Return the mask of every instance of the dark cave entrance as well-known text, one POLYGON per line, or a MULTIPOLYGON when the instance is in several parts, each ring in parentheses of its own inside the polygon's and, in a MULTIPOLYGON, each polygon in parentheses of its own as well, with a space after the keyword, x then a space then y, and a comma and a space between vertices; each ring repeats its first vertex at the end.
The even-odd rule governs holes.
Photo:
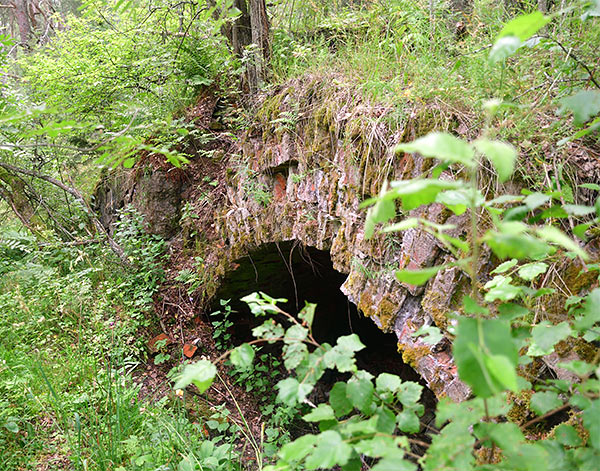
MULTIPOLYGON (((399 375, 404 380, 417 381, 424 385, 419 375, 409 366, 404 364, 397 350, 397 339, 394 333, 383 333, 372 320, 363 316, 339 289, 347 277, 334 269, 329 252, 301 245, 297 240, 276 243, 265 244, 247 256, 236 261, 238 268, 226 275, 216 296, 213 310, 219 310, 219 299, 230 299, 230 305, 235 312, 230 319, 234 324, 231 329, 232 341, 236 345, 252 340, 252 328, 263 323, 265 318, 255 318, 241 298, 253 292, 261 291, 273 297, 289 299, 287 304, 279 306, 294 316, 304 306, 305 301, 317 304, 313 326, 313 333, 317 342, 334 344, 339 336, 356 333, 367 348, 357 354, 357 366, 375 375, 385 372, 399 375)), ((425 394, 430 391, 426 387, 425 394)))

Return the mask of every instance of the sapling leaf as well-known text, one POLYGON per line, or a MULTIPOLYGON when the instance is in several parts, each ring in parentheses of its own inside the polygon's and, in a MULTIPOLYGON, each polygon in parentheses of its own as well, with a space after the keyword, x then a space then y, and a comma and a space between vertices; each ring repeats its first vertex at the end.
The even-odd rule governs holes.
POLYGON ((307 395, 313 390, 313 385, 304 383, 300 383, 297 379, 289 377, 279 382, 276 387, 279 391, 277 397, 278 400, 289 406, 294 406, 305 401, 307 395))
POLYGON ((567 250, 573 252, 586 262, 589 258, 588 254, 575 242, 559 229, 553 226, 545 226, 536 231, 538 236, 543 240, 554 243, 561 246, 567 250))
POLYGON ((583 411, 583 421, 586 428, 589 433, 589 442, 591 446, 597 450, 600 450, 600 400, 596 399, 590 402, 592 403, 583 411))
POLYGON ((518 261, 517 259, 512 259, 502 263, 497 267, 493 270, 492 269, 491 274, 501 274, 506 272, 516 265, 517 265, 518 261))
POLYGON ((303 416, 303 420, 310 422, 319 422, 327 420, 335 420, 334 412, 331 406, 327 404, 320 404, 309 413, 303 416))
POLYGON ((561 102, 562 106, 560 110, 561 113, 565 113, 569 111, 573 113, 574 123, 576 126, 584 123, 593 117, 600 113, 600 91, 596 90, 581 90, 573 95, 562 99, 561 102))
POLYGON ((401 282, 411 285, 416 286, 420 286, 424 284, 431 278, 437 274, 440 271, 447 267, 443 265, 444 266, 437 266, 416 270, 400 270, 396 271, 396 278, 401 282))
POLYGON ((497 39, 491 49, 488 58, 489 62, 493 64, 503 61, 514 54, 518 50, 522 43, 518 37, 514 36, 508 36, 497 39))
POLYGON ((533 411, 538 415, 542 415, 549 411, 560 407, 563 403, 558 396, 557 392, 549 391, 542 392, 537 392, 532 395, 530 400, 530 404, 533 411))
POLYGON ((245 343, 232 350, 230 355, 230 359, 233 365, 239 368, 246 369, 252 366, 255 354, 255 351, 252 345, 245 343))
POLYGON ((588 215, 595 213, 595 208, 591 206, 579 205, 570 204, 566 204, 561 207, 566 211, 566 213, 571 215, 580 217, 588 215))
POLYGON ((518 16, 505 24, 498 37, 516 36, 518 38, 523 42, 535 34, 548 23, 551 19, 550 17, 543 15, 543 13, 537 10, 532 13, 518 16))
POLYGON ((554 429, 554 435, 557 441, 563 445, 567 446, 576 447, 582 445, 582 440, 574 427, 563 423, 554 429))
POLYGON ((531 281, 541 274, 545 273, 548 268, 548 264, 541 262, 533 263, 526 264, 520 267, 517 273, 520 278, 524 280, 531 281))
POLYGON ((374 388, 372 382, 369 380, 362 378, 353 377, 348 382, 346 386, 346 394, 351 403, 362 412, 368 411, 372 405, 374 388))
POLYGON ((278 453, 279 457, 289 463, 300 461, 312 451, 317 441, 317 435, 307 434, 295 440, 282 446, 278 453))
POLYGON ((316 448, 310 452, 305 462, 306 469, 311 470, 319 468, 330 469, 338 465, 344 465, 349 459, 353 449, 344 441, 338 432, 332 430, 328 430, 318 435, 316 442, 316 448))
POLYGON ((380 191, 380 193, 374 205, 368 209, 365 224, 365 238, 367 239, 371 238, 374 233, 374 228, 377 223, 386 223, 395 216, 396 212, 395 202, 391 199, 382 197, 388 192, 388 185, 386 181, 380 191))
POLYGON ((306 302, 304 308, 298 313, 298 317, 310 328, 312 327, 316 306, 316 304, 312 303, 306 302))
POLYGON ((473 143, 476 149, 484 155, 492 164, 498 173, 499 181, 504 182, 510 178, 514 171, 515 163, 517 156, 517 150, 511 145, 501 141, 494 141, 486 139, 478 139, 473 143))
POLYGON ((555 344, 567 338, 573 333, 568 323, 564 321, 556 325, 552 325, 547 321, 543 321, 532 328, 532 342, 528 351, 528 355, 535 356, 541 356, 553 353, 555 344))
POLYGON ((453 347, 454 358, 458 368, 459 377, 472 388, 474 394, 482 398, 490 397, 499 391, 514 387, 513 378, 516 377, 515 368, 518 362, 518 351, 512 335, 509 323, 497 319, 461 318, 458 323, 457 334, 453 347), (500 373, 500 369, 513 371, 500 373), (501 361, 500 357, 505 357, 501 361))
POLYGON ((443 335, 440 330, 440 329, 434 326, 423 326, 410 336, 416 337, 423 336, 422 340, 425 344, 430 345, 434 345, 438 344, 443 337, 443 335))
POLYGON ((346 384, 341 382, 337 382, 330 391, 329 396, 329 400, 331 405, 334 410, 336 417, 340 417, 349 414, 354 408, 352 403, 348 398, 346 391, 346 384))
POLYGON ((473 167, 475 165, 473 149, 470 144, 447 133, 437 132, 433 132, 410 143, 397 145, 394 150, 409 153, 417 152, 426 157, 433 157, 448 162, 455 163, 461 163, 469 167, 473 167))
POLYGON ((192 383, 198 388, 200 393, 202 393, 210 387, 217 373, 216 367, 209 360, 201 360, 193 364, 186 365, 178 380, 174 386, 174 389, 183 389, 192 383))

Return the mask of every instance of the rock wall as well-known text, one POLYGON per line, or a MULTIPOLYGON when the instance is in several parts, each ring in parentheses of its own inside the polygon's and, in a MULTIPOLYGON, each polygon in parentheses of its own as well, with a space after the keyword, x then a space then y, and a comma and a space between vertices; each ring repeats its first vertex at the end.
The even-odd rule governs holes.
MULTIPOLYGON (((195 269, 200 279, 200 287, 190 299, 194 311, 208 309, 224 275, 237 267, 236 261, 266 243, 297 240, 304 245, 330 251, 335 270, 348 275, 341 289, 364 315, 370 317, 382 330, 396 333, 401 358, 417 371, 436 395, 459 401, 468 397, 470 390, 459 380, 450 352, 449 313, 459 308, 459 302, 471 282, 459 267, 440 272, 423 288, 397 282, 393 273, 400 268, 419 268, 452 261, 452 257, 436 239, 419 229, 412 229, 400 234, 379 234, 366 241, 364 235, 365 211, 358 206, 367 198, 378 193, 384 181, 408 179, 428 174, 434 164, 432 160, 408 154, 395 156, 390 150, 396 143, 411 140, 433 129, 444 129, 459 134, 469 128, 457 114, 431 106, 416 107, 400 117, 387 107, 370 105, 360 99, 351 86, 338 77, 308 77, 292 82, 266 96, 256 105, 254 117, 247 129, 232 138, 231 133, 215 131, 210 145, 195 157, 185 172, 171 175, 166 167, 145 159, 140 162, 133 173, 122 199, 131 201, 145 214, 151 230, 172 239, 173 259, 172 279, 182 267, 195 269), (432 347, 413 335, 421 326, 436 325, 448 336, 432 347)), ((456 216, 434 203, 397 217, 422 216, 436 223, 454 224, 454 237, 466 237, 467 215, 456 216)), ((212 113, 199 104, 204 121, 197 126, 207 129, 218 129, 212 113)), ((483 254, 481 269, 483 282, 491 266, 489 255, 483 254)), ((175 309, 171 316, 180 319, 181 314, 175 309)), ((441 178, 455 178, 448 171, 441 178)))

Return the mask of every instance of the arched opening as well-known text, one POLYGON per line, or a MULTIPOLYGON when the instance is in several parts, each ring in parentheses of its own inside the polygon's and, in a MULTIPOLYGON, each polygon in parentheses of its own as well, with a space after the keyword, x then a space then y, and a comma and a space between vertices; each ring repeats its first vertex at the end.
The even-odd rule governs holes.
POLYGON ((383 372, 397 374, 404 380, 420 381, 420 376, 409 366, 404 364, 397 350, 397 339, 394 333, 383 333, 372 320, 362 315, 340 290, 347 275, 334 270, 329 252, 301 245, 297 240, 263 245, 248 255, 236 261, 237 268, 226 275, 216 296, 215 310, 219 309, 218 300, 229 299, 230 305, 236 313, 231 318, 234 324, 231 328, 232 342, 236 345, 253 339, 251 329, 265 321, 254 318, 247 305, 239 299, 252 292, 261 291, 273 297, 288 299, 288 303, 279 307, 294 315, 304 306, 305 301, 317 304, 313 326, 313 334, 318 342, 334 344, 339 336, 356 333, 367 348, 357 354, 357 366, 376 375, 383 372))

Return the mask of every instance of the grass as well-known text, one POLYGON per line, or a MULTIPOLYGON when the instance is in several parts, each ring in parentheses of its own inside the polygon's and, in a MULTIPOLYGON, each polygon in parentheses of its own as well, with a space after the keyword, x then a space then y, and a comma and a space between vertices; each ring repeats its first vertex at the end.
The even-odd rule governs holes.
MULTIPOLYGON (((236 469, 236 456, 230 443, 221 438, 206 439, 201 417, 193 420, 183 400, 173 395, 151 403, 140 398, 140 385, 133 380, 132 372, 144 359, 143 312, 151 309, 151 295, 157 280, 148 274, 157 273, 151 258, 142 261, 139 271, 124 272, 103 251, 87 248, 87 252, 74 248, 33 251, 23 240, 17 249, 0 246, 0 428, 0 446, 3 450, 0 470, 53 469, 98 470, 192 469, 179 467, 198 464, 206 469, 236 469)), ((142 237, 139 244, 151 254, 153 242, 142 237)), ((120 228, 132 240, 140 235, 133 228, 120 228)))
POLYGON ((523 47, 508 61, 492 64, 487 60, 490 48, 501 29, 513 14, 505 11, 501 3, 485 0, 474 1, 474 10, 466 15, 451 14, 441 1, 434 11, 429 11, 429 1, 397 0, 393 2, 371 2, 371 8, 354 11, 355 23, 364 22, 370 26, 366 29, 351 29, 347 21, 348 11, 343 10, 319 21, 317 12, 307 23, 297 23, 292 34, 285 22, 275 34, 274 57, 276 81, 282 81, 311 72, 343 74, 367 99, 394 107, 400 127, 415 108, 439 109, 447 115, 458 115, 468 124, 468 128, 459 130, 471 137, 477 135, 483 124, 482 103, 489 99, 500 98, 506 106, 496 125, 496 136, 520 146, 529 164, 520 169, 523 176, 532 173, 531 163, 547 161, 543 148, 575 133, 568 119, 557 119, 559 100, 580 88, 592 86, 584 65, 593 71, 597 66, 600 31, 592 22, 581 22, 577 8, 571 13, 557 13, 541 35, 550 39, 531 47, 523 47), (459 19, 466 27, 465 33, 458 34, 455 25, 459 19))

